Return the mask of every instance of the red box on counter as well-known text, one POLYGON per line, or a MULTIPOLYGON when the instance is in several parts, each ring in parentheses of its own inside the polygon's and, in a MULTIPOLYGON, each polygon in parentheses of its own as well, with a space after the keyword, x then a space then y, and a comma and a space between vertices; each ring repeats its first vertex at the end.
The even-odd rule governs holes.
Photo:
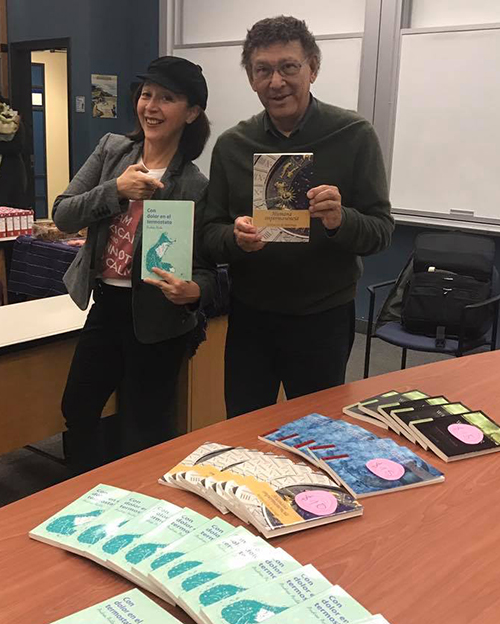
POLYGON ((32 231, 34 216, 34 211, 30 209, 22 209, 2 206, 0 209, 0 238, 5 238, 23 235, 31 235, 32 231))

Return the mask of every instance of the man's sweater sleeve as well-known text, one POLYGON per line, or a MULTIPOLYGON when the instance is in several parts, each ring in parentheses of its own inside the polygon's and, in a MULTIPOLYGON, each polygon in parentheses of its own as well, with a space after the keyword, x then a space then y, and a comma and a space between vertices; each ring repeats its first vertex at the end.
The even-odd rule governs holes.
POLYGON ((367 123, 363 127, 358 150, 353 169, 353 206, 342 206, 342 222, 335 235, 331 237, 332 243, 361 256, 373 254, 381 251, 389 246, 394 228, 394 221, 391 215, 386 174, 379 142, 373 127, 367 123))
POLYGON ((222 156, 223 148, 219 139, 216 144, 213 151, 210 172, 207 204, 206 208, 203 234, 205 251, 208 257, 214 262, 220 264, 233 262, 246 253, 237 246, 234 236, 234 217, 231 213, 229 195, 229 183, 222 156))

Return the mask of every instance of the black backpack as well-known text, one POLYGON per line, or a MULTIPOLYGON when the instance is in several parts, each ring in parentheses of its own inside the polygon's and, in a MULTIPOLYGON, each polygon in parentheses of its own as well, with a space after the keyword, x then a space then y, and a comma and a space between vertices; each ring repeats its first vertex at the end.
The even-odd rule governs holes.
MULTIPOLYGON (((463 308, 468 305, 484 301, 491 296, 494 265, 495 244, 493 240, 483 236, 453 232, 424 233, 417 236, 413 258, 413 273, 404 290, 401 315, 403 327, 410 332, 436 337, 437 346, 443 343, 445 337, 459 337, 463 308)), ((486 333, 492 321, 492 310, 490 305, 468 312, 465 317, 465 329, 464 338, 472 340, 486 333)))

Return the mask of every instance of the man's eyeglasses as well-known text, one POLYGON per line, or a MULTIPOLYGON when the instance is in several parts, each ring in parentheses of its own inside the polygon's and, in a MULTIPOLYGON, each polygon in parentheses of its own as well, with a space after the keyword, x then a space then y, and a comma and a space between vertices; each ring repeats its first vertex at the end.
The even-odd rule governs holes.
POLYGON ((285 61, 275 66, 263 63, 256 64, 252 69, 253 78, 257 81, 266 81, 271 79, 276 70, 283 78, 296 76, 307 61, 306 58, 302 63, 297 61, 285 61))

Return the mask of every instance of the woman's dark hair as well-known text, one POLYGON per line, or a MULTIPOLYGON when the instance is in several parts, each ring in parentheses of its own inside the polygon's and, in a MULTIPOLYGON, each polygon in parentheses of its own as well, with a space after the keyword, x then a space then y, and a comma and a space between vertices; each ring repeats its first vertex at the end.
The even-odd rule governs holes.
POLYGON ((247 35, 243 45, 241 64, 250 76, 251 68, 251 56, 254 50, 258 48, 265 48, 278 43, 286 44, 295 41, 299 41, 303 48, 307 58, 315 57, 317 60, 317 66, 319 71, 321 59, 321 52, 313 35, 304 21, 291 16, 280 15, 276 17, 263 19, 257 22, 247 31, 247 35))
MULTIPOLYGON (((201 155, 210 135, 210 123, 205 113, 202 109, 197 118, 190 124, 186 124, 179 143, 179 151, 183 154, 184 160, 193 161, 201 155)), ((132 98, 134 113, 136 121, 134 130, 126 135, 131 140, 139 142, 144 140, 144 134, 137 115, 137 104, 141 94, 144 83, 141 83, 135 91, 132 98)))

